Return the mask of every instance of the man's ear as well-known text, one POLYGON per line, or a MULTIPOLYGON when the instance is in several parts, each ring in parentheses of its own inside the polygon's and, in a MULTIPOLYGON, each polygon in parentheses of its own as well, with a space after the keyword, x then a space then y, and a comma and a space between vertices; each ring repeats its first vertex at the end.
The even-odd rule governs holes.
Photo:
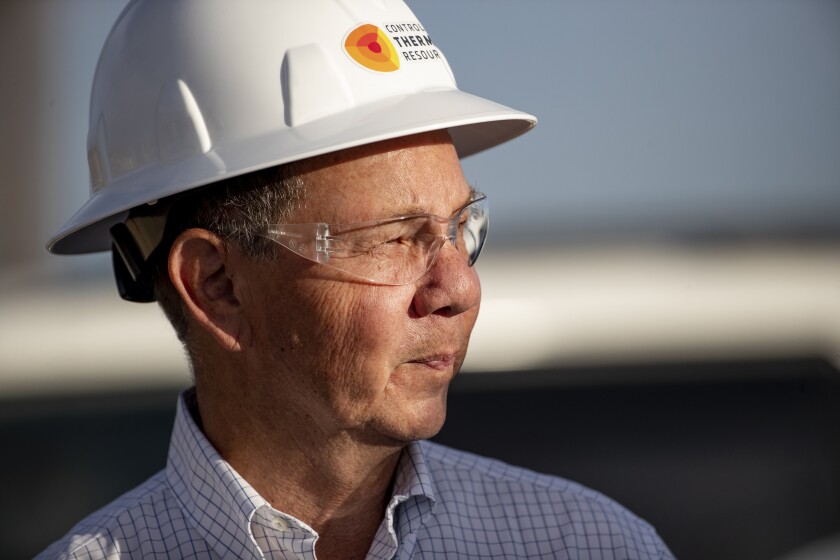
POLYGON ((236 296, 228 246, 223 239, 208 230, 193 228, 182 232, 175 240, 170 250, 168 261, 168 272, 173 285, 180 295, 188 312, 197 324, 213 337, 221 347, 230 351, 239 351, 247 341, 242 337, 249 337, 250 330, 241 303, 236 296))

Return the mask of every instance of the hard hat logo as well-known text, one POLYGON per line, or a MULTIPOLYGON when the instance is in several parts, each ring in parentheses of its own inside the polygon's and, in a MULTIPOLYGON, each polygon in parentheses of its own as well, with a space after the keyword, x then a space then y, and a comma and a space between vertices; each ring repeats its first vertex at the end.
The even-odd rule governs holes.
POLYGON ((381 29, 371 24, 364 24, 352 30, 348 35, 344 44, 345 49, 352 59, 364 67, 379 72, 391 72, 400 69, 400 60, 396 49, 391 41, 381 29))

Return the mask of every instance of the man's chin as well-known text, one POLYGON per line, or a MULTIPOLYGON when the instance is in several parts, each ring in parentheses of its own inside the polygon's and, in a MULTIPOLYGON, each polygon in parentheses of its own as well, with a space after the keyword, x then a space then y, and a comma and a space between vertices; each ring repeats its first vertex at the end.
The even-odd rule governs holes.
POLYGON ((425 403, 421 406, 413 407, 408 410, 402 409, 403 413, 399 417, 393 416, 376 420, 371 423, 369 431, 374 438, 381 439, 381 444, 392 445, 404 445, 413 441, 428 439, 435 436, 442 429, 446 415, 446 400, 444 395, 440 402, 432 403, 425 403))

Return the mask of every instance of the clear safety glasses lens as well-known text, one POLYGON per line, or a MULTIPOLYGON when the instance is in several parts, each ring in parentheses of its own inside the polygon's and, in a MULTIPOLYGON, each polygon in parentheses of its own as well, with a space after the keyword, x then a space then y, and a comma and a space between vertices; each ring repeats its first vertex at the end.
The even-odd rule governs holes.
POLYGON ((335 225, 321 223, 301 224, 277 224, 269 226, 263 235, 306 259, 337 269, 373 283, 387 285, 400 285, 412 283, 420 279, 431 267, 444 244, 449 241, 468 266, 473 266, 484 244, 488 226, 488 209, 485 195, 475 192, 471 201, 459 209, 450 218, 429 214, 418 214, 362 223, 335 225))

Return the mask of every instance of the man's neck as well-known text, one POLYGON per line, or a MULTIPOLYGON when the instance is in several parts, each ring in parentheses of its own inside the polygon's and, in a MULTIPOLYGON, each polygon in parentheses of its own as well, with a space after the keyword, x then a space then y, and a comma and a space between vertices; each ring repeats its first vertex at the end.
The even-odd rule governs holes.
POLYGON ((202 430, 222 456, 273 507, 306 523, 320 534, 316 547, 319 558, 364 558, 381 523, 389 500, 392 481, 401 453, 400 445, 371 445, 348 433, 325 434, 311 426, 307 429, 265 422, 257 415, 244 415, 241 408, 221 406, 213 395, 202 394, 199 399, 202 430))

